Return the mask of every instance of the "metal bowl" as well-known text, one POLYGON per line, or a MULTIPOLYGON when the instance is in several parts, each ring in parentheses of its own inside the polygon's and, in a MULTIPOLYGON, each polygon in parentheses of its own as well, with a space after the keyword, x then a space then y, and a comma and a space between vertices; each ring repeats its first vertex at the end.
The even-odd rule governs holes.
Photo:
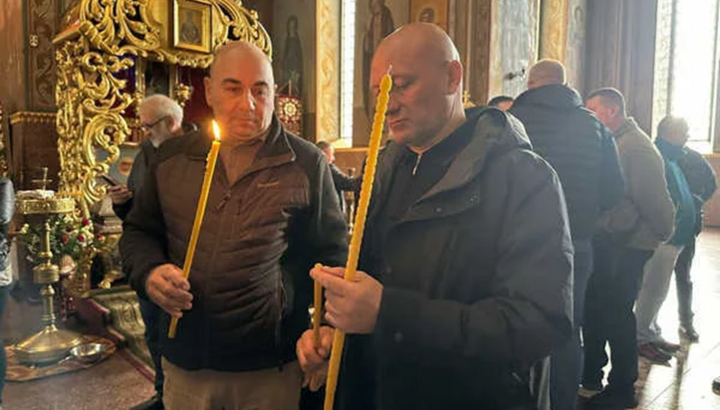
POLYGON ((106 348, 103 344, 99 343, 89 343, 87 344, 83 344, 75 347, 70 350, 70 354, 76 359, 81 362, 86 363, 93 363, 97 361, 102 357, 106 350, 106 348))

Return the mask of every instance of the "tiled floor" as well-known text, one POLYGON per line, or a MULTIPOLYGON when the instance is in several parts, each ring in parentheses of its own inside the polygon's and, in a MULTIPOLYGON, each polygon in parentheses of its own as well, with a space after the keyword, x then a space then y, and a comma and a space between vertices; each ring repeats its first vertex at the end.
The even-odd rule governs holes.
MULTIPOLYGON (((691 345, 682 342, 683 349, 667 366, 650 364, 642 358, 639 363, 640 379, 637 386, 641 392, 639 410, 720 410, 720 396, 713 394, 711 387, 713 378, 720 376, 720 322, 717 318, 720 314, 720 230, 709 230, 701 234, 692 271, 694 286, 695 325, 700 335, 700 343, 691 345)), ((673 282, 667 299, 660 313, 660 321, 663 331, 663 336, 670 341, 680 341, 677 331, 678 323, 675 287, 673 282)))
MULTIPOLYGON (((720 410, 720 396, 712 394, 711 385, 713 378, 720 376, 720 262, 720 230, 709 230, 701 236, 692 275, 695 285, 696 326, 701 337, 698 344, 684 345, 681 353, 666 366, 652 365, 640 360, 641 387, 640 410, 720 410)), ((117 354, 108 360, 88 370, 29 383, 10 383, 5 387, 4 410, 81 410, 88 409, 123 410, 152 396, 152 384, 121 356, 117 354)), ((668 339, 677 340, 677 325, 676 300, 673 288, 661 312, 661 324, 668 339)), ((17 332, 16 324, 33 323, 35 314, 24 308, 9 306, 4 328, 11 335, 17 332)))

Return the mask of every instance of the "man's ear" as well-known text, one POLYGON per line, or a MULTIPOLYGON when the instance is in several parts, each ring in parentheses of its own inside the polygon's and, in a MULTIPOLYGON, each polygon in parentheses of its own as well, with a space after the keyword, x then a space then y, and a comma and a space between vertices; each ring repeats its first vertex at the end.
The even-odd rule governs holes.
POLYGON ((212 108, 212 99, 211 82, 211 78, 206 76, 204 79, 205 98, 206 100, 207 105, 212 108))
POLYGON ((463 75, 463 67, 459 61, 454 60, 449 62, 448 73, 448 94, 455 94, 459 89, 462 85, 463 75))
POLYGON ((619 114, 619 111, 620 107, 615 105, 610 105, 612 106, 607 107, 608 112, 609 111, 611 119, 612 118, 617 118, 619 114))

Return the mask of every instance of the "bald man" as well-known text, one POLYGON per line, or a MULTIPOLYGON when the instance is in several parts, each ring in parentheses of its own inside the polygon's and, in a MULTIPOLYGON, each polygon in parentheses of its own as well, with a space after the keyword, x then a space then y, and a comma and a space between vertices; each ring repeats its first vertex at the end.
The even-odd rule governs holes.
POLYGON ((126 221, 120 247, 132 285, 141 298, 149 298, 165 311, 164 319, 181 318, 176 338, 163 340, 163 367, 165 371, 164 405, 169 410, 262 409, 298 409, 301 375, 295 356, 295 343, 308 325, 307 311, 312 299, 313 287, 308 272, 315 262, 332 265, 345 264, 347 231, 326 160, 315 146, 285 131, 273 111, 275 83, 268 57, 255 46, 242 42, 231 42, 219 49, 205 83, 206 99, 221 129, 223 140, 209 195, 206 212, 189 279, 184 279, 181 271, 202 184, 211 138, 205 130, 170 140, 162 145, 158 160, 126 221))
POLYGON ((595 227, 601 215, 618 204, 624 196, 624 181, 614 140, 611 134, 591 111, 587 110, 580 95, 566 84, 565 66, 554 60, 541 60, 530 68, 528 76, 528 89, 517 98, 509 111, 523 123, 535 151, 553 166, 561 181, 567 204, 574 249, 574 266, 573 299, 575 326, 572 339, 554 352, 551 358, 551 398, 553 410, 574 410, 581 377, 583 358, 580 337, 580 325, 582 321, 586 288, 592 271, 593 259, 592 239, 596 231, 595 227))
MULTIPOLYGON (((386 118, 394 139, 380 159, 358 275, 355 282, 343 282, 344 267, 315 268, 310 274, 326 288, 326 321, 349 334, 343 359, 336 409, 381 410, 414 409, 536 409, 539 392, 530 381, 530 368, 571 335, 570 277, 572 268, 572 251, 564 202, 557 177, 546 162, 533 153, 519 121, 497 109, 464 111, 462 101, 463 68, 450 38, 433 24, 417 23, 403 27, 382 42, 372 62, 371 89, 377 92, 382 75, 392 66, 393 84, 386 118)), ((306 373, 321 373, 330 348, 330 327, 325 327, 322 347, 315 351, 309 331, 298 343, 299 360, 306 373)))

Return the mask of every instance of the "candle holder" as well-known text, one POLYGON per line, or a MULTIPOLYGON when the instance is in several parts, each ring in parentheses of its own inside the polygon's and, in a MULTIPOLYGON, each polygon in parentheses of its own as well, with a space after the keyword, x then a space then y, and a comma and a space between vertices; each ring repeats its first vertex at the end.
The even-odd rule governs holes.
POLYGON ((38 257, 41 261, 38 265, 33 268, 33 282, 42 286, 40 293, 43 302, 42 321, 44 329, 15 345, 14 349, 19 361, 24 363, 39 364, 53 363, 65 357, 72 348, 81 344, 80 334, 67 330, 57 328, 54 310, 54 298, 55 292, 52 285, 59 281, 59 267, 51 262, 53 256, 50 246, 50 218, 54 215, 74 212, 76 202, 71 198, 58 198, 52 197, 24 198, 19 195, 15 210, 28 218, 30 223, 35 223, 39 225, 41 234, 41 247, 38 257))

